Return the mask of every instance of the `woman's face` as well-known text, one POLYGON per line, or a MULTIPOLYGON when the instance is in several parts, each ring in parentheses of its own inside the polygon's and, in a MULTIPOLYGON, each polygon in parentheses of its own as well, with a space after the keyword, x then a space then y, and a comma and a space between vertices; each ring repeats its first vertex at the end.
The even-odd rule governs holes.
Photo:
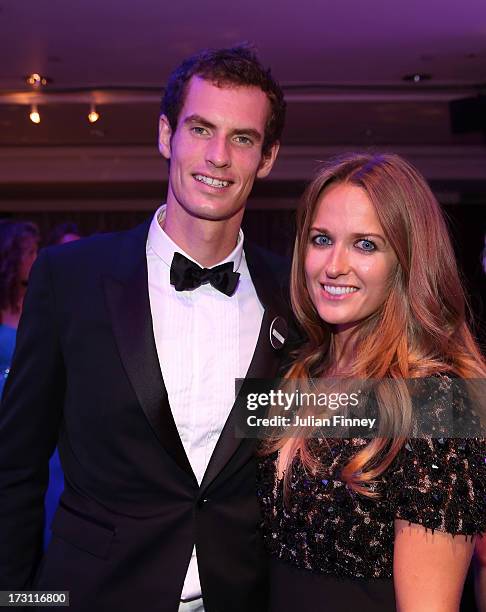
POLYGON ((310 297, 321 318, 340 332, 352 328, 378 310, 388 295, 390 283, 397 265, 397 260, 394 252, 386 239, 373 206, 365 192, 357 186, 341 183, 325 189, 320 198, 310 230, 305 260, 305 278, 310 297))

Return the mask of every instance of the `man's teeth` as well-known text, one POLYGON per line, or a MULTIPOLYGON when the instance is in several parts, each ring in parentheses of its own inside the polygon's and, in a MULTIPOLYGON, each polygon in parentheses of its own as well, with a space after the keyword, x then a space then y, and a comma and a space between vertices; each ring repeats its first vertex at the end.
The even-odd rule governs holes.
POLYGON ((227 187, 229 185, 229 181, 224 181, 202 175, 195 175, 194 178, 199 181, 208 185, 219 188, 227 187))
POLYGON ((329 293, 333 295, 340 295, 347 294, 358 291, 358 288, 354 287, 337 287, 328 285, 324 285, 324 289, 329 293))

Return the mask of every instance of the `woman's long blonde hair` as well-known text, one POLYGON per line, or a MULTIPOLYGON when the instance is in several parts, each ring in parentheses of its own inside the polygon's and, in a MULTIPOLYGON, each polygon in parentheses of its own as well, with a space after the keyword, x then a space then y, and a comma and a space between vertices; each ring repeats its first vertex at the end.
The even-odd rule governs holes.
MULTIPOLYGON (((311 300, 306 284, 304 269, 310 229, 323 192, 330 184, 346 183, 363 189, 373 205, 387 240, 395 252, 398 263, 388 296, 380 310, 361 323, 353 333, 352 341, 357 357, 347 375, 363 379, 391 379, 397 382, 391 417, 397 434, 392 441, 376 437, 343 467, 341 477, 353 489, 366 495, 372 495, 369 486, 391 463, 403 444, 410 421, 411 406, 399 381, 409 378, 419 378, 447 372, 463 378, 486 378, 486 366, 466 321, 466 302, 446 224, 440 207, 425 180, 413 166, 397 155, 387 154, 358 154, 352 153, 334 159, 325 164, 305 191, 298 210, 296 239, 291 274, 291 296, 294 312, 308 339, 286 377, 290 379, 305 379, 325 376, 335 360, 335 350, 331 328, 320 317, 311 300)), ((314 471, 318 469, 318 462, 309 449, 307 438, 280 438, 269 449, 274 450, 290 445, 283 467, 287 484, 296 453, 305 466, 314 471)))

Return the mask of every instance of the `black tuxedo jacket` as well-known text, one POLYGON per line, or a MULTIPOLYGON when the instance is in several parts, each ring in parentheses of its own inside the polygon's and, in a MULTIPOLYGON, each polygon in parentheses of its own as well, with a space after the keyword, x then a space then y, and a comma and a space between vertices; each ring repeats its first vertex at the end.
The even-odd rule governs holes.
MULTIPOLYGON (((256 612, 266 610, 266 566, 256 527, 260 519, 255 494, 255 441, 234 438, 235 414, 243 408, 236 400, 199 488, 186 456, 172 416, 156 352, 149 302, 145 251, 148 223, 130 231, 99 236, 42 252, 33 268, 17 338, 17 345, 0 412, 0 589, 34 588, 70 590, 71 611, 176 612, 193 545, 197 546, 198 562, 205 607, 208 612, 256 612), (48 460, 58 442, 66 485, 52 526, 53 538, 46 554, 42 558, 43 497, 48 477, 48 460)), ((275 377, 282 355, 270 345, 269 327, 275 316, 290 317, 281 286, 287 272, 281 261, 255 247, 245 246, 245 253, 255 288, 265 310, 256 350, 247 377, 275 377)))

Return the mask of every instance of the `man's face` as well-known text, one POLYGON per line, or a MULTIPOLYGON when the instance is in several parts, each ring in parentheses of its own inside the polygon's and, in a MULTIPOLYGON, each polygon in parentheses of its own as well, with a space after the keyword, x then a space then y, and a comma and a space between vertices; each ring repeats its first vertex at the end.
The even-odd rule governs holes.
POLYGON ((160 121, 159 148, 163 156, 170 160, 169 183, 167 202, 168 208, 180 207, 189 215, 196 218, 218 221, 229 219, 242 212, 256 177, 261 178, 267 176, 273 165, 278 149, 278 144, 274 145, 268 155, 262 158, 262 147, 265 127, 270 110, 270 104, 265 93, 256 87, 217 86, 195 75, 188 83, 185 100, 180 112, 176 130, 172 132, 167 118, 162 114, 160 121))

